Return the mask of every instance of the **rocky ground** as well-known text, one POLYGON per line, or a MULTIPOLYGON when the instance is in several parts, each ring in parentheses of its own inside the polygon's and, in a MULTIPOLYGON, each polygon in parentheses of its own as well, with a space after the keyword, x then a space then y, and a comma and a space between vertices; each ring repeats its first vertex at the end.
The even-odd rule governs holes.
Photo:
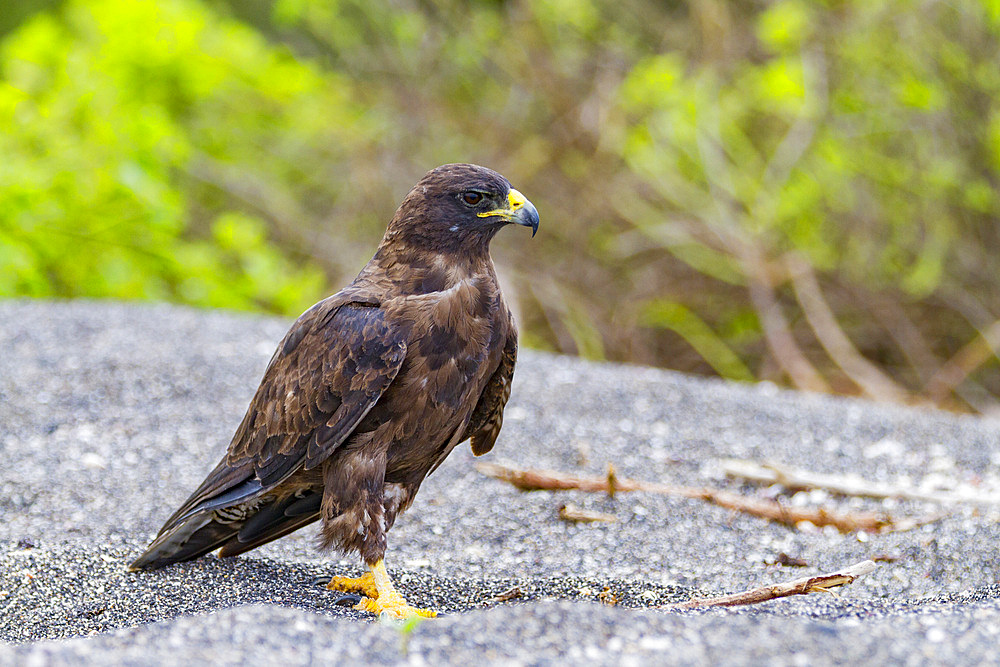
POLYGON ((688 377, 664 371, 522 352, 503 432, 489 461, 599 475, 612 463, 619 476, 690 486, 710 486, 800 506, 938 519, 909 531, 844 535, 831 528, 788 527, 696 500, 644 493, 522 492, 479 473, 464 445, 426 482, 412 508, 391 532, 387 564, 411 602, 443 611, 441 618, 406 627, 380 621, 338 604, 319 582, 333 574, 361 572, 355 559, 316 552, 313 526, 233 561, 210 557, 151 573, 127 573, 125 567, 222 454, 288 321, 175 307, 117 303, 0 301, 0 664, 188 664, 199 659, 217 664, 464 663, 476 660, 545 664, 570 660, 601 664, 665 662, 680 664, 855 664, 859 662, 976 664, 994 660, 1000 636, 1000 507, 988 503, 945 505, 911 501, 846 498, 822 491, 790 493, 725 478, 719 462, 728 457, 777 462, 819 472, 988 498, 1000 494, 1000 421, 688 377), (729 592, 825 572, 873 557, 879 568, 833 595, 816 594, 736 609, 674 612, 660 607, 698 595, 729 592), (615 522, 567 524, 557 514, 564 502, 615 516, 615 522))

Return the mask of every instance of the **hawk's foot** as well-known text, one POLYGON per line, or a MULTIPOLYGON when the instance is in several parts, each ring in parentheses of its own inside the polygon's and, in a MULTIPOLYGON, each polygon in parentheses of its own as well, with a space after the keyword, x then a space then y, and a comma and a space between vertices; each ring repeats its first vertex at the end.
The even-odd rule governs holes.
POLYGON ((369 571, 360 577, 354 578, 338 576, 333 576, 327 585, 328 590, 338 591, 348 593, 357 593, 370 598, 378 598, 378 591, 375 584, 373 573, 369 571))
POLYGON ((354 608, 360 611, 366 611, 380 616, 384 613, 394 619, 401 620, 415 617, 432 618, 438 615, 435 611, 413 607, 396 591, 381 559, 373 565, 369 565, 370 571, 359 578, 333 577, 327 586, 331 590, 363 594, 365 596, 354 608))
POLYGON ((365 597, 354 608, 360 611, 368 611, 380 617, 383 613, 396 620, 403 620, 415 617, 430 618, 436 617, 437 613, 431 610, 418 608, 409 605, 398 592, 392 591, 391 593, 381 595, 376 598, 365 597))

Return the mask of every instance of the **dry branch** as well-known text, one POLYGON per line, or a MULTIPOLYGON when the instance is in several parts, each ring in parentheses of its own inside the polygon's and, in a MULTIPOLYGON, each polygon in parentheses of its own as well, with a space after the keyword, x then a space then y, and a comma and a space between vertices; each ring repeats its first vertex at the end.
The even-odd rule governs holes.
POLYGON ((772 356, 798 389, 819 392, 829 392, 829 386, 822 376, 809 361, 798 345, 793 335, 788 321, 783 312, 773 285, 759 253, 746 251, 741 257, 745 272, 748 278, 748 292, 761 324, 766 342, 772 356))
POLYGON ((515 586, 494 597, 492 601, 500 602, 504 602, 524 597, 523 596, 523 592, 519 587, 515 586))
POLYGON ((976 337, 964 346, 950 359, 945 363, 926 385, 927 392, 932 401, 939 402, 950 392, 954 390, 982 365, 998 354, 1000 347, 1000 320, 996 320, 988 327, 980 331, 976 337))
POLYGON ((480 463, 475 466, 482 473, 508 483, 523 491, 544 490, 577 490, 606 493, 639 491, 704 500, 719 506, 773 521, 792 527, 808 522, 818 527, 832 526, 845 533, 862 531, 872 533, 906 530, 919 525, 924 521, 896 520, 886 515, 863 512, 840 513, 818 508, 789 507, 772 500, 749 498, 732 492, 704 487, 689 487, 660 484, 618 477, 611 468, 607 477, 581 476, 556 471, 515 468, 492 463, 480 463))
POLYGON ((840 326, 832 310, 824 298, 816 276, 808 262, 793 256, 786 260, 792 285, 798 301, 809 324, 819 341, 830 357, 858 387, 875 400, 898 402, 906 402, 907 392, 861 354, 840 326))
POLYGON ((794 595, 803 595, 815 592, 831 592, 830 589, 852 583, 855 579, 876 569, 875 561, 867 560, 833 573, 798 579, 789 582, 757 588, 738 593, 709 598, 695 599, 682 603, 661 607, 663 609, 676 610, 723 606, 735 606, 753 604, 794 595))
POLYGON ((559 518, 568 522, 580 522, 584 523, 601 522, 616 522, 617 518, 615 515, 597 511, 583 509, 572 504, 567 503, 560 506, 558 514, 559 518))
POLYGON ((847 496, 865 497, 879 499, 891 498, 924 501, 946 504, 964 503, 986 505, 1000 505, 1000 496, 992 495, 977 495, 941 492, 924 492, 916 489, 879 483, 847 476, 829 475, 802 470, 771 463, 761 464, 751 461, 736 459, 726 459, 721 462, 723 471, 730 476, 764 484, 779 484, 790 489, 820 489, 847 496))

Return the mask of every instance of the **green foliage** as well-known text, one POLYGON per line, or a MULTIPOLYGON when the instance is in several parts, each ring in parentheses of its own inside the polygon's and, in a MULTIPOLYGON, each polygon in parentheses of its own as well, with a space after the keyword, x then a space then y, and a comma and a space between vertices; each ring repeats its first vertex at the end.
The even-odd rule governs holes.
POLYGON ((660 3, 649 0, 428 1, 306 0, 72 0, 62 3, 35 0, 34 13, 20 6, 0 29, 0 122, 15 129, 0 136, 0 295, 85 296, 156 299, 293 314, 352 276, 368 257, 405 189, 431 166, 456 160, 487 164, 506 174, 542 211, 542 233, 531 243, 514 233, 501 234, 493 247, 527 344, 581 355, 653 363, 740 379, 755 377, 868 394, 883 385, 864 364, 874 362, 896 383, 943 406, 1000 408, 1000 369, 991 332, 1000 316, 1000 197, 1000 3, 877 0, 660 3))
POLYGON ((733 380, 752 381, 754 376, 733 351, 705 322, 689 309, 681 304, 662 300, 658 300, 648 304, 641 324, 669 329, 674 331, 692 345, 703 358, 722 376, 733 380))
POLYGON ((385 615, 380 617, 380 623, 384 625, 388 625, 398 633, 399 637, 399 644, 400 652, 404 657, 408 655, 410 639, 417 627, 423 623, 426 619, 420 616, 414 616, 404 620, 398 620, 391 618, 387 611, 382 613, 385 615))
MULTIPOLYGON (((689 63, 675 51, 648 57, 635 66, 621 87, 621 107, 628 120, 620 148, 627 165, 649 185, 651 206, 633 206, 626 215, 644 233, 700 273, 727 281, 781 286, 784 257, 803 258, 856 291, 901 289, 910 299, 924 299, 953 285, 995 282, 996 254, 971 248, 966 242, 993 227, 1000 210, 995 156, 983 154, 982 146, 996 147, 996 116, 1000 109, 1000 70, 986 65, 1000 56, 1000 32, 977 3, 932 3, 919 9, 906 1, 842 2, 832 9, 799 0, 770 2, 753 20, 760 53, 732 62, 689 63), (715 255, 716 269, 704 260, 715 255)), ((714 333, 684 335, 701 353, 718 347, 714 333)))
POLYGON ((327 76, 292 58, 248 28, 216 17, 198 2, 105 2, 68 3, 60 15, 39 14, 4 40, 0 54, 4 82, 0 92, 0 123, 18 130, 0 135, 0 152, 6 156, 0 174, 0 294, 83 296, 178 300, 187 303, 296 313, 322 295, 326 281, 320 269, 270 245, 264 221, 253 211, 212 195, 192 174, 192 163, 211 161, 266 164, 256 169, 270 182, 294 179, 300 144, 327 138, 316 118, 328 108, 350 118, 353 113, 343 90, 327 76))

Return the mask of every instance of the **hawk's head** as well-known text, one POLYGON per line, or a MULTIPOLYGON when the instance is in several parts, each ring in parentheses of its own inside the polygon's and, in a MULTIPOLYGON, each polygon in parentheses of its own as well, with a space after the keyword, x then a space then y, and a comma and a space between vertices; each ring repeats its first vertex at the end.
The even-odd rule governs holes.
POLYGON ((431 170, 412 188, 398 209, 389 227, 389 233, 406 239, 409 243, 421 245, 427 243, 437 248, 463 246, 485 245, 501 227, 511 223, 531 227, 533 236, 540 224, 537 209, 501 175, 487 168, 470 164, 448 164, 431 170))

